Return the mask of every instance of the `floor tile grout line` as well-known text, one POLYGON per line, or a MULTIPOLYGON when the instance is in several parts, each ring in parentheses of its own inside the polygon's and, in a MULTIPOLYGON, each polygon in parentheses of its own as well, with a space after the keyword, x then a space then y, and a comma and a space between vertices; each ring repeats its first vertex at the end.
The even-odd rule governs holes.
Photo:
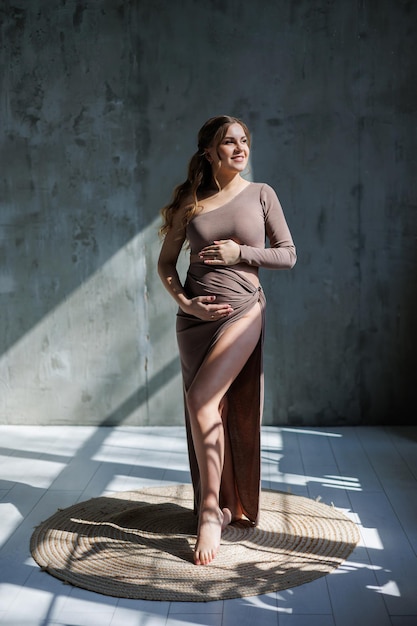
MULTIPOLYGON (((363 526, 362 522, 359 516, 358 530, 369 563, 372 564, 372 561, 370 553, 363 539, 361 529, 363 526)), ((356 443, 363 451, 367 459, 366 451, 363 448, 357 432, 357 427, 349 427, 350 435, 355 438, 356 443)), ((328 576, 326 579, 326 585, 328 590, 330 602, 332 609, 333 622, 336 624, 334 604, 332 600, 332 596, 330 592, 328 576)), ((352 502, 351 495, 347 489, 344 489, 346 498, 349 503, 350 509, 354 515, 358 515, 356 512, 352 502)), ((330 444, 339 474, 342 475, 341 469, 337 459, 337 455, 335 452, 333 443, 331 440, 330 444)), ((378 586, 378 580, 375 571, 372 571, 371 575, 373 576, 376 586, 378 586)), ((389 617, 389 610, 384 598, 383 599, 384 605, 387 614, 389 617)), ((374 468, 368 459, 369 466, 372 467, 373 472, 376 474, 374 468)))
POLYGON ((393 446, 396 450, 398 454, 401 458, 416 482, 417 484, 417 475, 406 459, 404 458, 402 453, 398 447, 396 441, 392 435, 392 427, 384 427, 384 431, 385 431, 393 446))
MULTIPOLYGON (((0 555, 4 549, 6 552, 7 545, 13 538, 15 534, 28 519, 33 513, 35 509, 46 495, 49 491, 49 488, 42 488, 42 492, 39 497, 29 510, 26 513, 22 518, 22 519, 17 526, 9 536, 5 542, 1 545, 0 550, 0 555)), ((43 522, 38 522, 41 523, 43 522)))
MULTIPOLYGON (((387 437, 398 454, 402 460, 404 464, 408 469, 413 477, 416 484, 416 492, 417 490, 417 478, 414 472, 410 466, 409 466, 408 462, 403 456, 400 450, 397 445, 395 440, 392 436, 392 428, 384 426, 384 432, 386 433, 387 437)), ((413 545, 409 539, 408 534, 406 530, 403 526, 400 519, 397 517, 398 521, 403 531, 409 542, 412 551, 417 558, 417 553, 413 545)), ((387 497, 391 503, 388 493, 385 492, 387 497)))
MULTIPOLYGON (((414 473, 406 460, 403 456, 395 443, 395 442, 387 431, 387 427, 383 427, 391 444, 395 449, 402 460, 405 466, 407 467, 414 479, 416 484, 416 492, 417 490, 417 479, 414 473)), ((408 536, 408 534, 396 512, 396 510, 392 503, 388 493, 387 493, 384 488, 384 492, 394 512, 403 532, 406 537, 411 549, 412 553, 417 557, 417 553, 415 549, 408 536)))
MULTIPOLYGON (((355 435, 357 436, 357 440, 375 475, 381 487, 381 493, 383 493, 386 498, 388 502, 392 512, 397 520, 406 538, 408 543, 410 543, 407 535, 405 532, 388 495, 385 490, 383 483, 381 481, 373 463, 359 435, 358 426, 355 429, 355 435)), ((382 598, 388 618, 392 626, 392 622, 388 604, 386 599, 385 594, 381 594, 382 598)), ((367 545, 363 545, 367 554, 368 560, 374 566, 374 560, 372 559, 372 555, 367 545)), ((376 586, 380 586, 376 572, 377 571, 372 571, 376 582, 376 586)), ((415 552, 411 547, 413 553, 415 552)), ((351 501, 349 496, 350 503, 351 501)))
MULTIPOLYGON (((402 531, 412 553, 416 555, 414 548, 402 523, 400 518, 399 518, 395 507, 391 501, 391 499, 383 483, 380 479, 378 474, 376 471, 373 463, 361 441, 360 437, 358 437, 359 442, 362 448, 364 453, 368 460, 372 468, 378 479, 378 481, 381 487, 381 491, 384 495, 386 499, 389 504, 390 508, 402 531)), ((389 437, 387 437, 391 446, 392 444, 389 437)), ((400 456, 404 463, 404 461, 401 455, 400 456)), ((383 430, 385 433, 385 428, 383 430)))

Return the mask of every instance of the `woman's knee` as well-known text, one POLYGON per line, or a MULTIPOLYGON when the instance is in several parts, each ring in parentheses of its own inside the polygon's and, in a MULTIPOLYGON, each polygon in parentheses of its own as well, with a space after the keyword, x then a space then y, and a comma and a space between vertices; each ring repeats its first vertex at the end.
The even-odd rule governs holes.
POLYGON ((212 425, 216 422, 222 423, 218 407, 214 398, 207 399, 203 391, 197 387, 195 390, 192 386, 186 396, 187 404, 190 416, 192 421, 195 420, 202 426, 210 424, 212 425))
POLYGON ((201 391, 193 386, 187 391, 186 398, 188 408, 190 415, 195 417, 204 414, 205 410, 205 403, 203 399, 202 389, 201 391))

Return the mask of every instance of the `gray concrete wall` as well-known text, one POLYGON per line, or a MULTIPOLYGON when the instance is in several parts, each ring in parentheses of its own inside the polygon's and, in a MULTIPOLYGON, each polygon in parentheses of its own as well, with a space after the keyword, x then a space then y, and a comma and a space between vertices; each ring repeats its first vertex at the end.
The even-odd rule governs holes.
POLYGON ((182 424, 181 384, 174 332, 175 308, 156 276, 158 211, 175 185, 184 178, 186 164, 195 147, 195 134, 207 117, 223 112, 244 117, 253 132, 251 179, 273 184, 281 200, 300 255, 292 272, 261 272, 268 300, 265 423, 320 425, 363 423, 405 423, 413 419, 416 396, 416 224, 416 64, 414 30, 417 15, 416 4, 410 1, 263 0, 257 3, 233 0, 131 1, 0 1, 1 36, 0 257, 0 424, 182 424))

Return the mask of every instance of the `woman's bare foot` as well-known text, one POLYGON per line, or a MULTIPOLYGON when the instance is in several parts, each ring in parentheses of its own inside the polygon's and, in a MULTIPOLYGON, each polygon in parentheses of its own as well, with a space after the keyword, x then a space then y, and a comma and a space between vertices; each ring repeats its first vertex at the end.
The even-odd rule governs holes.
POLYGON ((196 546, 194 550, 194 563, 197 565, 206 565, 213 561, 219 549, 222 530, 231 523, 232 517, 231 513, 229 509, 224 509, 221 511, 218 507, 214 508, 210 508, 206 507, 200 512, 196 546))
POLYGON ((223 520, 221 528, 222 532, 229 524, 231 524, 233 520, 233 516, 231 510, 226 507, 222 509, 223 516, 223 520))
POLYGON ((243 510, 239 504, 235 506, 228 506, 221 509, 225 517, 225 522, 223 523, 222 530, 228 525, 245 519, 244 515, 243 510))
POLYGON ((220 543, 221 532, 233 521, 231 511, 227 508, 221 509, 206 509, 200 516, 199 526, 197 540, 194 552, 194 562, 198 565, 205 565, 211 562, 216 556, 220 543))

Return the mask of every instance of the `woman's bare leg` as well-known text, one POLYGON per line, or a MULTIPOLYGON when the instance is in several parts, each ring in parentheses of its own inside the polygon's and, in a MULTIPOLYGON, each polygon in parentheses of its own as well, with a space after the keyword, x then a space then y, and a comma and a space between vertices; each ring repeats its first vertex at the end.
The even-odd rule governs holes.
POLYGON ((256 346, 260 336, 262 325, 260 306, 255 306, 244 316, 228 327, 218 340, 204 362, 187 393, 187 400, 194 446, 199 467, 201 486, 201 500, 198 532, 194 558, 196 564, 206 564, 213 560, 219 547, 222 527, 227 520, 219 505, 219 498, 225 454, 225 436, 220 410, 221 402, 231 384, 243 367, 256 346))

